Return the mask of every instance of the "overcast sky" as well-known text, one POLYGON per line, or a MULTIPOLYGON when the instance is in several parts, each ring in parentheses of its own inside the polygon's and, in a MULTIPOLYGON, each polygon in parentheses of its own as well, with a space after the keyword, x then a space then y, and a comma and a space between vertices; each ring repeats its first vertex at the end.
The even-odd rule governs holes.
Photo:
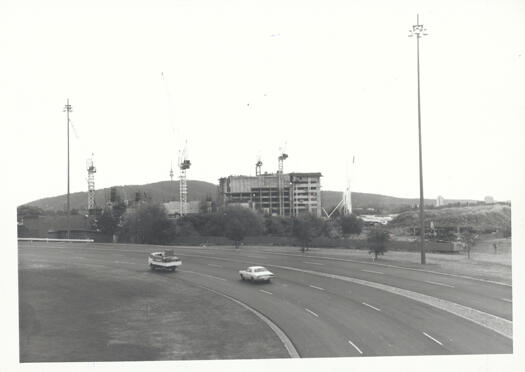
POLYGON ((235 174, 254 174, 256 157, 260 153, 264 171, 276 172, 279 147, 287 144, 286 172, 321 172, 324 190, 343 190, 350 171, 353 190, 403 197, 419 197, 417 125, 416 39, 406 37, 418 14, 429 35, 421 40, 421 82, 425 198, 482 198, 490 194, 498 200, 512 199, 512 183, 521 171, 520 144, 524 114, 525 2, 519 0, 469 1, 169 1, 96 1, 83 2, 51 1, 4 1, 0 3, 0 97, 3 109, 2 127, 10 135, 7 165, 17 204, 66 192, 66 114, 62 111, 68 97, 74 109, 71 115, 71 192, 87 190, 85 160, 94 152, 97 188, 168 180, 171 161, 175 169, 179 150, 186 140, 192 165, 187 178, 217 183, 219 177, 235 174), (355 155, 355 165, 346 170, 355 155))

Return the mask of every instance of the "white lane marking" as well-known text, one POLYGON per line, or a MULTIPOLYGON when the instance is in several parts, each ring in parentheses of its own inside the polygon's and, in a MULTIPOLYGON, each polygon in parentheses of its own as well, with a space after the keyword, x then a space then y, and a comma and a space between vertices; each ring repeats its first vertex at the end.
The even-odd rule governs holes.
POLYGON ((272 295, 272 293, 264 290, 259 290, 260 292, 265 293, 271 295, 272 295))
POLYGON ((422 332, 424 335, 438 344, 442 346, 443 344, 438 340, 428 334, 424 332, 422 332))
POLYGON ((222 268, 222 266, 221 265, 211 264, 207 264, 208 266, 213 267, 222 268))
MULTIPOLYGON (((371 263, 363 260, 338 258, 318 255, 307 255, 304 257, 334 261, 347 262, 385 267, 405 270, 422 272, 445 276, 460 278, 488 283, 503 286, 512 287, 512 284, 511 284, 464 275, 455 274, 423 269, 413 268, 389 264, 371 263)), ((39 244, 31 245, 19 244, 19 247, 24 248, 55 249, 63 250, 64 249, 77 249, 81 250, 86 248, 84 247, 75 247, 69 246, 67 247, 51 246, 47 243, 43 245, 39 244)), ((115 246, 125 245, 121 243, 96 243, 88 248, 93 251, 111 251, 115 246), (95 246, 110 247, 112 248, 98 248, 95 246)), ((210 248, 208 247, 193 247, 177 246, 176 250, 192 250, 225 251, 235 251, 237 250, 217 247, 210 248)), ((294 257, 298 256, 297 254, 283 253, 262 250, 261 252, 276 255, 289 256, 294 257)), ((119 249, 120 252, 125 253, 142 253, 147 254, 147 251, 128 249, 119 249)), ((187 255, 190 257, 205 257, 210 258, 209 256, 193 255, 187 255)), ((162 245, 148 245, 151 247, 167 247, 162 245)), ((220 260, 220 258, 212 257, 211 258, 220 260)), ((221 260, 227 261, 225 258, 221 260)))
POLYGON ((454 286, 442 283, 430 281, 425 281, 425 283, 441 286, 452 288, 456 288, 454 286))
MULTIPOLYGON (((448 312, 461 317, 498 333, 512 340, 512 321, 459 304, 419 293, 379 283, 333 274, 324 273, 292 267, 272 264, 271 266, 289 270, 307 273, 354 283, 375 288, 406 297, 448 312)), ((424 272, 479 281, 510 287, 510 284, 461 275, 444 273, 435 271, 403 267, 394 265, 380 264, 375 263, 374 266, 390 267, 408 270, 424 272)), ((308 256, 316 259, 321 258, 335 261, 352 262, 363 264, 371 264, 360 260, 352 260, 318 256, 308 256)), ((108 252, 117 245, 108 243, 98 243, 97 246, 111 246, 111 248, 97 248, 90 246, 90 251, 101 251, 108 252)), ((229 259, 189 254, 188 257, 195 257, 212 258, 216 260, 229 261, 233 261, 229 259)), ((123 249, 121 251, 127 253, 139 253, 144 254, 148 251, 143 251, 123 249)), ((49 248, 58 249, 64 249, 61 247, 42 245, 38 245, 39 249, 49 248)), ((288 256, 298 256, 293 254, 269 252, 262 251, 265 253, 288 256)), ((177 249, 202 249, 197 247, 177 247, 177 249)), ((26 247, 22 244, 19 244, 19 248, 34 248, 33 246, 26 247)), ((246 261, 232 260, 236 262, 246 263, 246 261)), ((68 247, 68 249, 78 249, 75 247, 68 247)))
POLYGON ((194 274, 203 276, 208 277, 219 280, 223 281, 227 281, 227 279, 222 278, 207 274, 205 274, 193 271, 183 270, 179 270, 179 271, 187 273, 192 273, 194 274))
POLYGON ((326 289, 319 287, 313 285, 309 285, 309 287, 323 291, 326 289))
POLYGON ((88 258, 77 256, 71 256, 71 258, 80 259, 84 259, 85 260, 88 258))
POLYGON ((370 273, 381 274, 385 274, 382 272, 375 271, 369 270, 362 270, 361 271, 370 273))
POLYGON ((324 266, 324 264, 315 262, 303 261, 303 263, 311 264, 316 265, 324 266))
POLYGON ((125 261, 114 261, 114 263, 126 264, 130 264, 134 265, 137 263, 125 261))
POLYGON ((307 308, 305 308, 306 311, 316 317, 319 317, 319 315, 312 311, 307 308))
POLYGON ((375 310, 380 312, 382 310, 378 308, 364 302, 362 304, 375 310))
POLYGON ((348 340, 348 343, 352 345, 360 354, 364 354, 363 353, 351 340, 348 340))
MULTIPOLYGON (((390 264, 372 263, 366 261, 354 259, 345 259, 326 256, 316 255, 307 255, 303 257, 328 260, 346 262, 350 262, 369 265, 385 267, 429 273, 446 276, 455 277, 476 281, 479 281, 492 284, 510 287, 512 287, 512 284, 505 283, 496 281, 479 278, 465 275, 453 274, 430 270, 414 268, 407 267, 395 265, 390 264)), ((296 257, 300 255, 296 254, 282 253, 267 251, 262 250, 262 252, 274 255, 292 256, 296 257)), ((103 243, 97 243, 102 245, 103 243)))
POLYGON ((399 288, 384 284, 341 275, 331 274, 310 270, 296 268, 288 266, 272 265, 273 267, 311 274, 315 275, 344 281, 382 290, 394 294, 399 295, 450 313, 468 320, 481 326, 492 330, 512 340, 512 321, 473 308, 449 301, 427 295, 421 293, 399 288))
POLYGON ((512 303, 512 300, 511 299, 501 298, 501 300, 507 302, 512 303))

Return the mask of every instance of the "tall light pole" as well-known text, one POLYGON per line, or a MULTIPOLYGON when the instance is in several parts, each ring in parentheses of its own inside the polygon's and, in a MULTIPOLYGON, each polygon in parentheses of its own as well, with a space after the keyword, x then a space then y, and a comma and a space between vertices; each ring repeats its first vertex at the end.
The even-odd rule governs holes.
POLYGON ((417 24, 412 26, 409 36, 410 37, 416 36, 417 52, 417 86, 418 108, 418 122, 419 144, 419 170, 420 192, 419 212, 420 226, 420 240, 421 260, 421 264, 426 264, 425 248, 424 243, 425 234, 424 227, 424 203, 423 180, 422 151, 421 119, 421 109, 420 86, 420 74, 419 51, 419 40, 422 36, 426 36, 426 30, 423 26, 419 24, 419 15, 417 15, 417 24))
POLYGON ((69 113, 72 112, 72 107, 69 103, 69 99, 68 99, 63 111, 67 113, 67 239, 70 239, 70 156, 69 135, 69 128, 70 124, 69 113))

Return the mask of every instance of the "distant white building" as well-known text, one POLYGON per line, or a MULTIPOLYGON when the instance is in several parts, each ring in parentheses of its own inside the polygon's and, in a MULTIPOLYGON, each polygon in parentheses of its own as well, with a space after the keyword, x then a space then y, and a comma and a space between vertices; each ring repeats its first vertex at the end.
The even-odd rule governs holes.
MULTIPOLYGON (((163 204, 168 214, 168 216, 180 215, 180 202, 178 201, 169 201, 171 202, 163 203, 163 204)), ((195 214, 199 213, 200 201, 190 201, 186 203, 185 209, 185 213, 188 214, 195 214)))
POLYGON ((493 204, 494 202, 494 198, 491 196, 485 196, 484 201, 487 204, 493 204))
POLYGON ((444 200, 443 196, 439 195, 436 199, 436 207, 443 206, 445 205, 445 198, 444 200))

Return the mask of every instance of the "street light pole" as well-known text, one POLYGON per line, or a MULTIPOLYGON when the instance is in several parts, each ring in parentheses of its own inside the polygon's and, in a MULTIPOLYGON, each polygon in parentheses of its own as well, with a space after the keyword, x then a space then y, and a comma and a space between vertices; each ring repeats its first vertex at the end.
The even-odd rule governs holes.
POLYGON ((70 123, 69 114, 72 110, 72 106, 69 104, 69 100, 68 98, 65 106, 63 111, 68 113, 67 114, 67 170, 67 233, 66 238, 70 240, 70 153, 69 132, 69 127, 70 123))
POLYGON ((420 73, 419 50, 419 40, 422 36, 426 36, 426 30, 419 23, 419 15, 417 15, 417 24, 412 26, 409 36, 410 37, 416 36, 417 52, 417 87, 418 109, 418 126, 419 148, 419 172, 420 194, 419 210, 420 236, 421 264, 426 264, 425 248, 424 243, 425 236, 424 225, 424 203, 423 180, 422 150, 421 118, 421 108, 420 85, 420 73))

